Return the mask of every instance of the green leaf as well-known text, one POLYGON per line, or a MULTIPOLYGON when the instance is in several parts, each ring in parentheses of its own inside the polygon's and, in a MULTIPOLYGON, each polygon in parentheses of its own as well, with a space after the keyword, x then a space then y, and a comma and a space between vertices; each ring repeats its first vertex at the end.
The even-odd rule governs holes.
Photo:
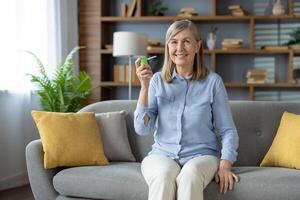
POLYGON ((39 75, 28 74, 31 78, 31 82, 37 85, 39 89, 36 93, 37 93, 40 99, 40 103, 43 110, 47 111, 58 112, 75 112, 82 108, 83 106, 82 102, 87 99, 91 92, 92 88, 92 80, 90 76, 85 72, 81 72, 77 75, 74 74, 74 69, 73 56, 77 51, 84 47, 75 47, 60 63, 56 70, 52 79, 48 76, 45 70, 44 66, 41 61, 36 55, 31 52, 27 52, 36 59, 35 60, 39 69, 39 75))

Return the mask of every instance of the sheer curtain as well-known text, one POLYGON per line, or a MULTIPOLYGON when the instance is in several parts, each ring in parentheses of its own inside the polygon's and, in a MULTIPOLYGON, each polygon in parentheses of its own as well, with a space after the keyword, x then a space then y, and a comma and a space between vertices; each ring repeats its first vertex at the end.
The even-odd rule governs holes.
POLYGON ((42 61, 48 73, 52 73, 63 56, 77 44, 77 0, 4 0, 0 2, 0 23, 2 27, 0 33, 0 128, 0 191, 9 188, 28 183, 25 160, 25 147, 28 142, 39 137, 31 117, 30 113, 32 109, 39 109, 38 97, 32 92, 33 87, 28 76, 25 74, 32 73, 37 73, 37 69, 33 59, 26 51, 30 51, 36 54, 42 61), (72 42, 66 43, 66 39, 71 38, 72 42), (73 26, 71 31, 66 27, 70 27, 69 23, 73 26))

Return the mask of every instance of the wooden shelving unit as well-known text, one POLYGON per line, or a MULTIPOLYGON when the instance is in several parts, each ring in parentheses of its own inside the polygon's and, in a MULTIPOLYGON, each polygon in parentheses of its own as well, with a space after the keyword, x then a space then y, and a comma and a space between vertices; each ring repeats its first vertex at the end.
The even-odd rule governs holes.
MULTIPOLYGON (((90 99, 90 102, 111 99, 113 98, 106 92, 104 88, 122 87, 126 87, 127 83, 118 83, 111 81, 103 81, 107 73, 108 67, 102 67, 107 64, 102 57, 112 56, 112 51, 102 48, 107 41, 103 41, 104 37, 113 33, 105 29, 107 24, 126 23, 170 23, 184 17, 172 16, 141 16, 129 17, 111 16, 108 12, 111 2, 103 0, 80 0, 79 20, 80 28, 80 44, 88 47, 80 52, 80 62, 81 70, 84 70, 92 76, 94 81, 99 87, 93 91, 93 94, 90 99)), ((254 30, 255 24, 261 21, 284 20, 299 20, 300 16, 294 15, 293 10, 294 0, 288 0, 288 14, 280 16, 258 16, 248 15, 239 17, 227 15, 218 15, 217 10, 217 0, 212 0, 212 15, 208 16, 202 16, 190 17, 189 19, 195 22, 230 22, 234 23, 236 22, 249 24, 249 48, 230 50, 215 49, 211 51, 206 49, 204 53, 210 56, 210 66, 212 70, 216 71, 216 69, 223 66, 216 66, 216 59, 218 55, 226 54, 230 55, 247 54, 251 55, 260 54, 280 54, 287 55, 286 78, 286 83, 260 84, 253 84, 230 82, 226 82, 225 86, 229 88, 241 88, 248 89, 248 98, 255 101, 254 92, 256 88, 300 88, 300 84, 294 84, 292 75, 293 67, 293 57, 300 54, 300 50, 269 50, 255 49, 254 44, 254 30)), ((163 50, 148 51, 149 54, 164 54, 163 50)), ((139 84, 132 84, 136 87, 139 87, 139 84)))

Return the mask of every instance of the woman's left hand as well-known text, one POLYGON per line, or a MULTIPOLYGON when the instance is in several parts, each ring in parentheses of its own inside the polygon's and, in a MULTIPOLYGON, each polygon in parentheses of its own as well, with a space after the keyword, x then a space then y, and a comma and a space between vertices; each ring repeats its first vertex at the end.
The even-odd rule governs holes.
POLYGON ((219 168, 215 175, 215 179, 216 183, 219 183, 220 187, 220 192, 225 194, 228 190, 232 190, 233 188, 234 182, 238 182, 238 177, 232 172, 231 171, 231 163, 227 160, 221 160, 220 163, 219 168))

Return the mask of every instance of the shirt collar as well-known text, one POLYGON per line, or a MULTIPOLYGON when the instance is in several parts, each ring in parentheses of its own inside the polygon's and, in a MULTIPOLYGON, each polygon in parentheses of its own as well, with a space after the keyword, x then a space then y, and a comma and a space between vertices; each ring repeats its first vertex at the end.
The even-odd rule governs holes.
POLYGON ((186 78, 182 76, 177 73, 175 67, 174 68, 172 74, 172 79, 177 78, 180 80, 191 80, 192 79, 192 75, 190 75, 187 77, 186 78))

